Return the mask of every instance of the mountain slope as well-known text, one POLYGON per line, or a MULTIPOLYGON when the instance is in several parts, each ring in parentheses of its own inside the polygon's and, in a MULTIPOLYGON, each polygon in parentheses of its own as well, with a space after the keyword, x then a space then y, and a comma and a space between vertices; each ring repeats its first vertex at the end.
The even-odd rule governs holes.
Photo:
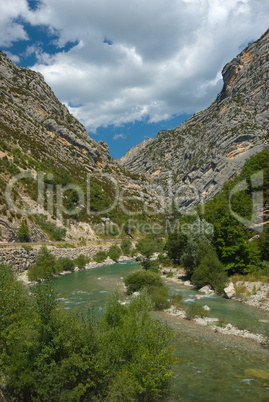
POLYGON ((0 51, 0 220, 0 240, 5 241, 19 240, 16 235, 18 227, 24 218, 19 208, 27 208, 30 214, 26 220, 31 229, 31 240, 45 240, 48 234, 44 232, 46 218, 51 224, 66 226, 69 238, 93 236, 92 225, 102 223, 101 217, 106 216, 120 225, 127 219, 127 210, 141 212, 144 204, 159 205, 154 194, 147 189, 148 185, 144 177, 129 172, 110 157, 107 144, 102 141, 97 142, 90 138, 84 126, 70 114, 67 108, 61 104, 45 81, 42 75, 14 64, 4 53, 0 51), (26 178, 18 180, 12 193, 15 200, 15 208, 11 208, 5 195, 7 184, 16 174, 31 172, 34 178, 26 178), (80 187, 86 196, 86 184, 90 174, 91 186, 89 193, 90 211, 86 211, 86 201, 79 204, 77 193, 70 186, 75 185, 80 187), (60 185, 64 190, 65 209, 79 207, 79 211, 71 216, 57 209, 57 194, 60 185), (38 192, 36 179, 38 172, 44 172, 44 192, 43 197, 44 205, 38 205, 38 192), (36 217, 31 211, 38 209, 43 216, 36 217), (102 214, 102 211, 109 209, 111 205, 110 212, 102 214), (48 187, 51 194, 46 193, 48 187))
POLYGON ((213 103, 205 110, 195 114, 189 119, 174 130, 160 131, 154 140, 142 147, 138 147, 118 160, 120 164, 136 172, 141 172, 159 180, 174 196, 179 206, 185 208, 198 203, 204 199, 212 198, 221 188, 224 183, 240 171, 246 159, 268 146, 269 132, 268 120, 269 116, 268 106, 269 55, 269 30, 256 42, 251 44, 234 59, 224 67, 222 72, 224 83, 223 88, 213 103))

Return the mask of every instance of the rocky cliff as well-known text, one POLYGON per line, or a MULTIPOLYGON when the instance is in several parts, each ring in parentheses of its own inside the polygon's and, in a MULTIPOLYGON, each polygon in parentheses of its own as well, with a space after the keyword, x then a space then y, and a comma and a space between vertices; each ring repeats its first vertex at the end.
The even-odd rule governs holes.
POLYGON ((269 92, 268 88, 269 70, 269 30, 259 40, 251 44, 223 68, 222 74, 224 83, 223 88, 213 103, 205 110, 195 114, 185 122, 173 130, 159 132, 154 140, 132 149, 119 160, 120 164, 133 171, 146 173, 150 177, 158 180, 175 198, 180 207, 185 208, 212 197, 220 190, 223 184, 239 172, 246 159, 268 146, 269 134, 268 116, 269 92))
MULTIPOLYGON (((16 234, 19 225, 24 218, 21 214, 15 211, 8 205, 5 193, 7 185, 14 176, 20 173, 31 172, 36 178, 38 172, 45 172, 45 185, 53 189, 51 195, 44 194, 45 210, 41 208, 39 212, 46 215, 48 220, 57 226, 66 224, 65 220, 58 223, 55 204, 57 196, 56 191, 57 185, 63 187, 72 183, 79 186, 85 191, 87 174, 94 174, 91 196, 91 210, 95 215, 108 207, 109 202, 113 204, 117 196, 116 205, 110 215, 111 219, 122 221, 123 209, 140 212, 145 203, 155 205, 156 197, 148 192, 146 181, 139 175, 128 172, 125 168, 121 167, 110 157, 107 144, 102 141, 97 142, 90 138, 85 128, 56 97, 51 89, 46 83, 42 75, 14 64, 4 53, 0 51, 0 210, 0 241, 19 241, 16 234), (122 194, 116 194, 119 188, 122 194), (123 206, 120 210, 119 203, 123 206)), ((13 192, 14 198, 17 206, 27 206, 29 211, 37 209, 37 186, 34 180, 26 178, 17 182, 13 192)), ((69 219, 67 230, 70 238, 94 236, 91 228, 93 221, 102 224, 100 217, 90 216, 84 210, 69 219)), ((48 233, 43 229, 52 226, 44 223, 44 216, 41 220, 29 215, 27 221, 31 234, 31 240, 43 241, 48 237, 48 233)), ((76 193, 67 190, 64 195, 68 209, 76 204, 76 193)))

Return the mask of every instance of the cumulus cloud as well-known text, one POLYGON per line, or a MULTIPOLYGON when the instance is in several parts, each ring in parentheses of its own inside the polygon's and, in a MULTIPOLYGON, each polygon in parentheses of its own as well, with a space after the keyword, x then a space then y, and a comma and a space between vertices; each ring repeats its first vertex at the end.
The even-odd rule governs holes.
POLYGON ((28 38, 26 31, 21 23, 16 22, 16 19, 23 15, 27 12, 27 8, 28 8, 26 0, 0 0, 0 47, 10 46, 14 42, 20 40, 27 40, 28 38))
POLYGON ((10 43, 14 40, 28 39, 22 24, 14 23, 14 18, 20 16, 31 25, 44 25, 57 36, 58 51, 54 54, 47 54, 34 44, 29 43, 28 52, 34 52, 38 62, 33 66, 34 70, 41 72, 58 97, 68 106, 71 113, 84 123, 89 131, 95 132, 98 127, 112 124, 116 126, 131 122, 145 120, 153 122, 169 119, 173 114, 192 113, 205 107, 214 99, 222 84, 220 72, 225 63, 235 56, 250 41, 256 39, 267 29, 268 17, 266 10, 266 0, 169 0, 113 0, 42 0, 35 10, 29 10, 25 0, 14 0, 18 6, 16 13, 12 12, 11 1, 6 11, 1 17, 7 30, 5 35, 2 30, 2 43, 10 43), (67 42, 75 42, 74 46, 68 51, 61 50, 67 42))
POLYGON ((114 140, 123 139, 125 139, 127 137, 122 133, 118 134, 115 134, 113 137, 114 140))

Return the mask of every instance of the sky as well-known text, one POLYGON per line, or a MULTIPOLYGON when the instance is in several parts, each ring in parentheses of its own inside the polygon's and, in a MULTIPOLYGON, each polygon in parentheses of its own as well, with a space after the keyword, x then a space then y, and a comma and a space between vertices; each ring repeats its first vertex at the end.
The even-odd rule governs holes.
POLYGON ((223 85, 221 71, 225 64, 238 54, 248 43, 258 39, 268 28, 269 14, 269 0, 39 0, 0 0, 0 47, 17 65, 41 72, 60 101, 64 103, 72 114, 82 122, 93 139, 107 141, 112 157, 119 158, 131 147, 149 137, 154 137, 159 130, 175 128, 192 114, 205 108, 213 101, 223 85))

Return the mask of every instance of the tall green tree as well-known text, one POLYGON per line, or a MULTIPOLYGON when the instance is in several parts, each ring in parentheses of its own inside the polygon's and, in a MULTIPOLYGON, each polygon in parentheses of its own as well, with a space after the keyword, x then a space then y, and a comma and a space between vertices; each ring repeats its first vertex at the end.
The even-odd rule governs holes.
POLYGON ((43 246, 39 251, 36 260, 35 264, 28 269, 28 276, 29 280, 33 280, 49 278, 54 272, 55 274, 55 267, 56 259, 54 255, 48 250, 46 246, 43 246))
POLYGON ((184 252, 185 248, 187 244, 187 236, 185 235, 181 232, 176 231, 176 232, 168 234, 168 238, 166 243, 164 247, 164 250, 168 252, 167 253, 168 257, 175 262, 179 262, 180 259, 184 252))

